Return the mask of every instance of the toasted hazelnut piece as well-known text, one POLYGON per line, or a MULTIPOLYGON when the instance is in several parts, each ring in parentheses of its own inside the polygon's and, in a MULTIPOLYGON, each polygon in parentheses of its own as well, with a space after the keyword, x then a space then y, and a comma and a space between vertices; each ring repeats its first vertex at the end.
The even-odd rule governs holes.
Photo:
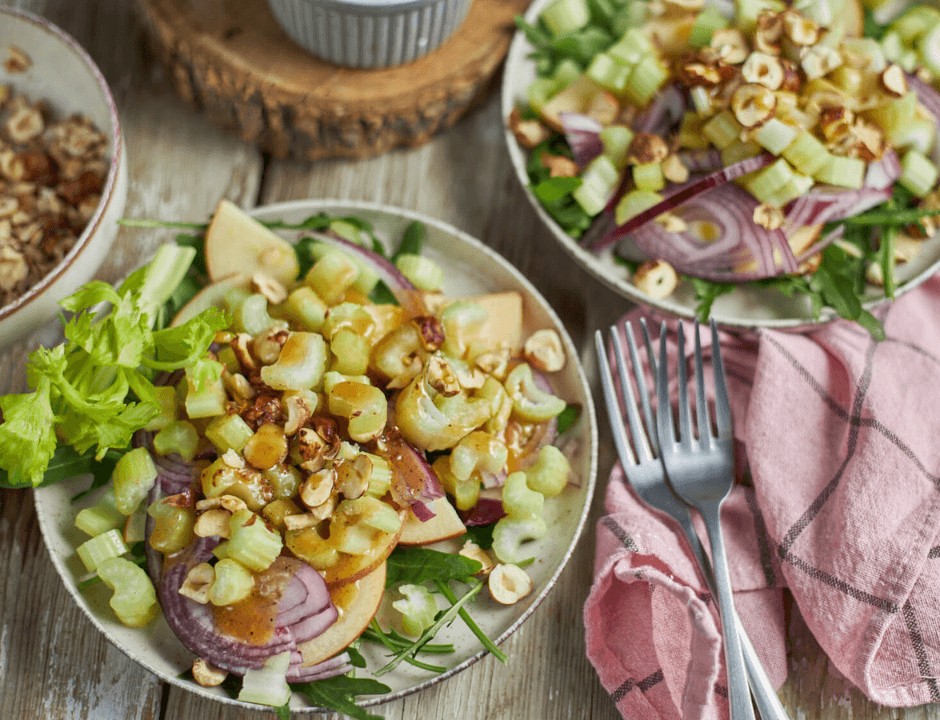
POLYGON ((192 668, 192 673, 194 678, 199 685, 205 687, 215 687, 221 684, 227 677, 227 671, 217 668, 201 658, 197 658, 194 662, 192 668))
POLYGON ((633 277, 633 283, 640 290, 654 299, 662 299, 669 296, 675 289, 678 283, 678 276, 674 268, 667 262, 659 260, 645 262, 637 270, 633 277))
POLYGON ((816 253, 803 261, 798 267, 797 273, 805 275, 814 273, 820 267, 822 260, 822 253, 816 253))
POLYGON ((843 107, 825 107, 820 111, 819 122, 822 133, 827 142, 831 144, 840 142, 851 134, 854 120, 854 114, 850 109, 843 107))
POLYGON ((231 373, 227 370, 223 368, 222 377, 223 384, 226 390, 233 398, 246 401, 252 399, 256 396, 256 392, 247 379, 240 373, 231 373))
POLYGON ((417 329, 422 346, 427 352, 433 352, 439 349, 443 344, 445 337, 443 327, 439 319, 432 315, 415 317, 412 322, 414 323, 417 329))
POLYGON ((251 286, 253 291, 264 296, 271 305, 276 305, 285 301, 288 294, 286 288, 277 280, 262 272, 255 272, 251 278, 251 286))
POLYGON ((336 469, 329 467, 318 471, 310 475, 301 487, 300 498, 304 505, 311 509, 320 506, 328 500, 333 491, 337 476, 336 469))
POLYGON ((561 339, 556 330, 548 328, 536 331, 526 341, 524 345, 524 356, 531 366, 543 372, 556 372, 564 367, 566 359, 561 339))
POLYGON ((13 196, 0 196, 0 219, 12 217, 18 210, 19 208, 19 202, 17 198, 13 196))
POLYGON ((753 219, 755 223, 769 230, 774 230, 782 227, 785 218, 783 212, 778 206, 762 203, 754 208, 753 215, 753 219))
POLYGON ((214 537, 229 538, 230 534, 230 527, 229 521, 233 514, 221 507, 208 510, 199 515, 194 526, 194 534, 199 537, 214 537))
POLYGON ((514 604, 530 594, 533 588, 532 580, 523 569, 515 565, 499 564, 495 565, 489 574, 488 587, 493 600, 505 605, 510 605, 514 604))
POLYGON ((578 165, 570 158, 559 155, 554 155, 543 152, 540 159, 543 166, 549 169, 551 178, 562 177, 576 177, 578 174, 578 165))
POLYGON ((486 380, 486 375, 477 367, 460 366, 462 367, 452 368, 457 378, 460 387, 466 390, 473 390, 482 388, 486 380))
POLYGON ((621 111, 620 104, 616 96, 607 91, 603 91, 594 95, 588 106, 584 109, 584 114, 594 119, 603 126, 606 126, 614 123, 621 111))
POLYGON ((362 496, 368 488, 374 465, 368 456, 360 454, 350 460, 344 461, 338 465, 336 475, 337 479, 336 486, 339 491, 345 498, 353 500, 362 496))
POLYGON ((520 145, 528 149, 532 149, 549 138, 551 134, 550 130, 538 120, 522 120, 521 115, 518 108, 514 108, 510 114, 508 121, 508 126, 515 136, 520 145))
POLYGON ((786 58, 781 59, 781 65, 784 73, 782 82, 779 90, 792 93, 798 93, 802 84, 802 80, 798 71, 794 63, 786 58))
POLYGON ((284 433, 288 436, 294 436, 305 425, 312 415, 315 408, 310 407, 310 401, 305 397, 301 395, 293 395, 285 398, 286 421, 284 427, 284 433))
POLYGON ((676 233, 680 233, 686 231, 687 225, 683 219, 671 212, 665 212, 653 220, 667 232, 676 233))
POLYGON ((736 65, 744 61, 748 57, 749 49, 747 41, 739 29, 731 28, 723 28, 715 31, 710 41, 710 47, 716 49, 719 60, 730 65, 736 65))
POLYGON ((5 245, 0 248, 0 290, 11 290, 26 278, 28 274, 28 266, 23 255, 13 248, 7 245, 5 245))
POLYGON ((784 30, 783 20, 780 14, 769 10, 764 10, 757 17, 754 39, 755 49, 768 54, 779 55, 781 51, 781 42, 784 30))
POLYGON ((203 604, 208 604, 209 589, 215 579, 215 572, 213 566, 205 562, 196 565, 189 571, 183 583, 178 592, 182 595, 193 600, 198 603, 203 604))
POLYGON ((491 375, 497 379, 501 380, 505 378, 508 370, 508 364, 510 356, 510 349, 504 346, 493 350, 486 351, 477 355, 474 359, 474 364, 484 372, 491 375))
POLYGON ((659 163, 666 159, 669 153, 669 149, 666 143, 660 136, 650 133, 636 133, 629 146, 627 160, 630 164, 638 164, 659 163))
POLYGON ((270 328, 256 335, 252 342, 252 348, 254 356, 263 364, 268 365, 274 364, 278 360, 283 346, 286 342, 289 336, 289 332, 281 328, 270 328))
POLYGON ((808 80, 810 80, 822 77, 838 67, 842 64, 842 59, 840 54, 834 49, 824 45, 817 45, 807 49, 802 53, 801 62, 801 66, 808 80))
POLYGON ((747 128, 754 127, 773 117, 776 109, 776 96, 766 87, 756 83, 747 83, 737 88, 731 99, 731 107, 735 117, 741 125, 747 128))
POLYGON ((258 369, 258 365, 251 352, 252 336, 246 333, 238 333, 232 341, 230 345, 242 370, 249 375, 258 369))
POLYGON ((300 530, 317 525, 324 518, 318 518, 311 514, 307 513, 303 514, 286 515, 283 519, 285 530, 300 530))
POLYGON ((800 14, 798 11, 791 9, 785 11, 782 15, 783 32, 788 39, 794 44, 800 46, 807 46, 814 45, 818 42, 820 35, 820 28, 816 23, 800 14))
POLYGON ((722 75, 717 67, 700 62, 691 62, 681 66, 678 70, 677 76, 681 83, 689 87, 713 87, 718 85, 722 80, 722 75))
POLYGON ((459 555, 475 560, 481 563, 481 570, 476 574, 484 577, 490 574, 495 565, 489 554, 481 547, 471 540, 467 540, 459 551, 459 555))
POLYGON ((387 383, 386 388, 391 390, 404 388, 420 373, 423 367, 423 363, 419 357, 411 357, 408 361, 405 371, 387 383))
POLYGON ((234 449, 230 448, 222 455, 221 458, 225 464, 234 469, 241 469, 245 467, 245 461, 234 449))
POLYGON ((688 180, 689 172, 677 155, 671 154, 662 162, 662 170, 664 178, 670 182, 677 183, 682 183, 688 180))
POLYGON ((896 64, 891 64, 882 72, 880 77, 882 86, 889 94, 900 97, 906 94, 908 90, 908 86, 905 74, 902 68, 896 64))
POLYGON ((0 151, 0 175, 11 181, 16 182, 23 180, 25 173, 25 167, 22 159, 10 148, 0 151))
POLYGON ((849 150, 849 154, 869 162, 880 160, 884 154, 886 147, 883 131, 875 125, 859 119, 853 124, 852 133, 853 145, 849 150))
POLYGON ((433 355, 428 359, 427 368, 427 377, 428 383, 432 388, 445 397, 452 397, 460 393, 461 389, 459 382, 449 363, 442 357, 438 355, 433 355))
POLYGON ((766 53, 754 51, 747 59, 742 68, 742 75, 747 82, 759 84, 771 90, 777 90, 781 88, 785 76, 783 65, 777 57, 766 53))
POLYGON ((13 112, 6 122, 6 130, 9 137, 15 144, 24 144, 40 136, 46 127, 41 113, 36 107, 24 106, 13 112))
POLYGON ((309 509, 309 515, 318 520, 323 520, 329 518, 334 512, 338 503, 338 498, 336 494, 332 494, 325 502, 318 506, 309 509))
POLYGON ((201 513, 218 508, 222 508, 233 514, 240 511, 248 509, 246 503, 238 497, 231 495, 224 495, 214 498, 207 498, 197 501, 196 506, 196 510, 201 513))

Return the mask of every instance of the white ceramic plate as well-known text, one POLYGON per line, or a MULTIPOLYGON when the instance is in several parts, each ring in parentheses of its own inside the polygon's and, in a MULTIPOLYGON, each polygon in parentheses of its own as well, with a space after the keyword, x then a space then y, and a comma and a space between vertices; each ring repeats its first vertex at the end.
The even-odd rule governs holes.
MULTIPOLYGON (((597 431, 590 392, 575 347, 555 313, 531 284, 501 256, 474 239, 451 226, 413 212, 369 203, 309 200, 267 206, 253 211, 255 217, 296 222, 319 212, 358 216, 371 222, 382 239, 397 244, 408 224, 415 219, 427 225, 426 255, 438 261, 446 270, 445 293, 451 297, 503 290, 518 290, 524 297, 525 333, 552 326, 562 335, 569 363, 551 378, 557 393, 571 403, 579 403, 583 410, 578 424, 564 436, 562 448, 569 457, 578 484, 545 503, 547 524, 553 530, 535 549, 537 560, 527 568, 536 588, 530 596, 514 606, 498 607, 486 596, 473 605, 472 614, 487 634, 499 643, 515 631, 543 600, 556 581, 584 527, 595 483, 597 455, 597 431)), ((69 592, 94 625, 120 650, 167 682, 220 702, 258 709, 254 706, 230 699, 221 689, 207 689, 177 677, 191 667, 193 656, 179 643, 162 618, 144 630, 129 629, 118 623, 108 605, 110 594, 100 583, 87 592, 78 592, 76 582, 85 572, 74 550, 86 538, 72 525, 78 509, 69 499, 88 484, 86 478, 78 478, 36 491, 36 508, 41 530, 52 559, 69 592)), ((485 654, 475 637, 458 621, 438 634, 439 642, 451 642, 457 647, 454 655, 436 657, 451 670, 439 676, 403 664, 380 680, 393 688, 389 695, 364 697, 361 704, 374 705, 412 693, 463 670, 485 654)), ((384 649, 365 642, 362 647, 372 670, 384 665, 384 649)), ((522 672, 526 669, 510 658, 511 672, 522 672)), ((293 699, 296 709, 305 707, 297 697, 293 699)), ((359 671, 361 677, 369 677, 368 670, 359 671)), ((81 505, 92 504, 93 497, 81 505)))
MULTIPOLYGON (((690 282, 683 281, 673 295, 663 300, 656 300, 639 291, 629 280, 626 269, 613 261, 610 251, 597 255, 582 247, 561 228, 542 207, 529 188, 529 181, 526 169, 527 150, 521 147, 507 126, 504 132, 513 166, 529 200, 538 215, 554 236, 582 267, 599 280, 629 299, 681 317, 691 318, 695 317, 695 296, 690 282)), ((715 320, 722 325, 751 329, 763 327, 796 330, 807 330, 836 316, 826 310, 818 320, 814 319, 808 303, 762 288, 742 286, 730 294, 717 298, 712 311, 715 320)), ((526 102, 526 89, 536 77, 535 65, 528 57, 533 48, 523 34, 517 30, 507 57, 502 85, 502 116, 505 122, 514 106, 526 102)), ((898 296, 912 289, 940 268, 940 236, 930 239, 914 261, 898 268, 898 296)), ((553 0, 534 0, 525 15, 527 21, 534 24, 541 13, 553 0)), ((885 301, 883 292, 875 286, 869 286, 865 306, 870 309, 885 301)))

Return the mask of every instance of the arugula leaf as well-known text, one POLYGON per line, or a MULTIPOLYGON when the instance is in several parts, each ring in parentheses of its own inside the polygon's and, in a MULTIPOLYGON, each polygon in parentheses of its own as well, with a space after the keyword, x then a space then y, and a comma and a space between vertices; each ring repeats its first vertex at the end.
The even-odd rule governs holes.
MULTIPOLYGON (((393 629, 384 630, 374 618, 363 634, 361 638, 380 643, 393 650, 399 650, 410 646, 413 641, 403 636, 393 629)), ((454 645, 449 643, 442 643, 438 644, 426 643, 419 652, 427 654, 452 654, 455 650, 454 645)))
POLYGON ((508 659, 506 655, 495 644, 475 622, 463 606, 463 602, 457 599, 446 582, 438 580, 435 583, 441 593, 446 597, 453 607, 458 607, 458 614, 466 625, 488 651, 502 663, 506 663, 508 659))
POLYGON ((590 64, 594 57, 599 54, 614 42, 614 37, 607 32, 597 27, 588 26, 583 29, 563 34, 552 39, 550 47, 554 54, 555 61, 566 58, 572 60, 583 68, 590 64))
POLYGON ((467 526, 463 540, 471 540, 481 548, 485 550, 492 548, 493 540, 493 534, 495 527, 495 522, 487 525, 477 526, 467 526))
POLYGON ((887 30, 887 27, 878 22, 875 18, 873 11, 869 8, 865 8, 864 13, 863 36, 872 38, 876 40, 881 40, 887 30))
POLYGON ((370 294, 369 297, 372 302, 376 304, 386 304, 397 305, 399 304, 397 299, 385 282, 380 280, 370 294))
POLYGON ((359 639, 345 649, 349 657, 349 661, 352 666, 356 668, 365 668, 367 664, 365 657, 360 653, 357 647, 360 643, 359 639))
POLYGON ((294 251, 298 261, 299 269, 299 277, 305 277, 316 261, 312 251, 313 246, 317 243, 316 238, 307 236, 301 238, 293 245, 294 251))
POLYGON ((923 219, 940 215, 940 209, 922 209, 918 208, 896 209, 891 208, 892 200, 888 203, 877 207, 864 213, 839 221, 847 226, 900 227, 914 224, 923 219))
POLYGON ((313 705, 337 711, 357 720, 381 720, 381 716, 371 714, 355 704, 355 696, 384 694, 391 692, 391 688, 373 679, 338 676, 307 683, 290 683, 291 688, 307 697, 308 701, 313 705))
POLYGON ((567 404, 563 411, 557 417, 557 423, 556 430, 559 435, 563 434, 573 426, 579 417, 581 412, 581 407, 578 405, 567 404))
POLYGON ((691 278, 695 292, 696 302, 696 316, 700 322, 707 322, 711 314, 711 310, 716 299, 721 296, 732 292, 735 286, 730 283, 720 283, 706 280, 699 278, 691 278))
POLYGON ((402 240, 399 246, 390 259, 394 263, 401 255, 408 254, 416 255, 421 253, 427 232, 426 226, 421 221, 414 221, 409 224, 404 232, 402 240))
POLYGON ((543 204, 550 205, 555 204, 567 197, 582 184, 583 180, 578 177, 558 177, 554 178, 549 178, 540 182, 532 188, 533 193, 543 204))
POLYGON ((386 588, 404 583, 417 584, 438 580, 446 581, 453 580, 469 581, 483 567, 478 561, 458 555, 420 547, 407 547, 398 545, 387 559, 387 567, 386 588))
POLYGON ((278 720, 290 720, 291 714, 290 703, 289 699, 284 705, 274 708, 275 714, 278 720))
POLYGON ((65 479, 88 474, 92 475, 92 480, 88 488, 72 497, 72 502, 77 502, 98 488, 110 481, 116 464, 124 452, 116 450, 108 450, 102 459, 98 460, 90 454, 80 455, 72 448, 68 446, 59 446, 45 474, 41 486, 52 484, 65 479))
MULTIPOLYGON (((400 642, 395 640, 379 626, 377 622, 373 619, 361 637, 381 644, 391 651, 393 656, 410 648, 412 641, 402 637, 393 631, 389 632, 400 638, 400 642)), ((420 661, 413 657, 405 655, 403 660, 413 666, 430 672, 443 673, 448 669, 444 666, 434 665, 420 661)), ((419 652, 430 652, 425 645, 419 652)))

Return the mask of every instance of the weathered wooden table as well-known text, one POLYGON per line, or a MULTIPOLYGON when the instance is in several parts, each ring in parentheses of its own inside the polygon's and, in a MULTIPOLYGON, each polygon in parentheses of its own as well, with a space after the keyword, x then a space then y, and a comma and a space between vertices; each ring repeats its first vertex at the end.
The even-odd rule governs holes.
MULTIPOLYGON (((374 200, 419 210, 449 222, 488 243, 524 271, 551 302, 582 349, 588 371, 594 375, 591 346, 593 329, 606 326, 627 308, 627 303, 581 272, 538 222, 512 173, 504 146, 496 94, 474 113, 424 147, 367 161, 306 164, 272 160, 211 126, 179 101, 145 48, 147 44, 128 0, 23 0, 11 3, 47 16, 78 38, 101 66, 118 99, 129 151, 131 186, 126 215, 182 219, 204 219, 222 196, 245 206, 309 197, 374 200)), ((167 685, 123 656, 93 628, 65 591, 43 547, 30 492, 0 491, 0 720, 176 718, 261 718, 265 714, 222 707, 167 685)), ((379 707, 385 718, 471 719, 617 718, 616 710, 585 657, 581 608, 590 586, 594 539, 592 521, 560 582, 536 614, 504 646, 512 661, 505 667, 489 657, 457 676, 422 693, 379 707)), ((795 719, 940 719, 940 705, 903 711, 875 707, 839 679, 794 610, 791 614, 791 674, 782 694, 795 719)), ((123 231, 100 276, 111 281, 148 257, 161 236, 123 231)), ((0 359, 0 392, 21 391, 25 386, 24 359, 36 339, 25 341, 0 359)), ((592 520, 600 513, 604 478, 614 459, 609 436, 602 424, 600 475, 592 520)))

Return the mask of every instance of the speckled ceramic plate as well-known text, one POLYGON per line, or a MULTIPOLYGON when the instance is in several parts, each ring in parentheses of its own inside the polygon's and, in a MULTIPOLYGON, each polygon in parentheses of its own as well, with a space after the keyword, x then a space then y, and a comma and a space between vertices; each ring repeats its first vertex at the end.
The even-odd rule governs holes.
MULTIPOLYGON (((670 297, 660 300, 649 297, 630 282, 626 268, 614 262, 610 252, 595 254, 581 246, 560 227, 542 207, 530 190, 526 167, 527 151, 519 145, 512 132, 506 128, 505 136, 513 166, 529 200, 539 217, 558 241, 586 271, 618 293, 635 302, 654 307, 669 314, 687 318, 695 317, 695 296, 691 282, 684 280, 670 297)), ((723 325, 745 329, 768 328, 796 330, 809 330, 836 317, 826 310, 819 319, 814 319, 809 303, 763 288, 743 285, 730 294, 719 297, 714 304, 712 313, 716 321, 723 325)), ((517 32, 511 45, 505 66, 502 90, 502 114, 504 121, 515 106, 526 101, 526 90, 536 77, 535 64, 528 58, 533 48, 521 32, 517 32)), ((897 268, 898 296, 915 287, 940 268, 940 235, 928 241, 920 254, 913 261, 897 268)), ((541 13, 554 0, 534 0, 526 13, 526 20, 533 24, 541 13)), ((867 290, 865 306, 870 310, 886 300, 880 288, 870 285, 867 290)))
MULTIPOLYGON (((535 591, 515 606, 502 607, 485 598, 473 605, 473 616, 489 636, 502 642, 527 619, 549 592, 569 558, 583 528, 596 481, 597 431, 590 392, 575 348, 555 313, 531 284, 500 255, 451 226, 413 212, 367 203, 307 200, 268 206, 254 210, 255 217, 296 222, 318 212, 360 216, 373 224, 379 236, 397 243, 407 225, 415 219, 427 224, 426 254, 446 268, 445 293, 451 297, 504 290, 518 290, 524 297, 525 332, 553 326, 561 334, 569 361, 564 369, 551 377, 557 393, 571 403, 578 403, 584 408, 577 425, 565 435, 562 447, 570 459, 577 485, 569 486, 560 496, 545 503, 546 521, 553 531, 535 547, 536 561, 527 569, 534 581, 535 591)), ((231 699, 220 689, 206 689, 178 677, 180 673, 190 668, 193 658, 169 629, 162 617, 145 630, 128 629, 117 622, 108 605, 110 594, 100 583, 83 593, 75 587, 84 570, 74 550, 86 538, 72 525, 78 508, 69 499, 87 484, 87 478, 76 479, 36 491, 36 508, 42 533, 53 561, 69 592, 97 628, 121 651, 165 681, 220 702, 257 708, 231 699)), ((363 705, 373 705, 410 694, 458 673, 485 655, 477 640, 459 621, 437 635, 440 641, 454 643, 456 653, 438 658, 451 669, 437 676, 404 664, 380 679, 393 689, 388 695, 363 698, 363 705)), ((384 664, 383 650, 368 642, 362 647, 372 670, 384 664)), ((510 657, 512 672, 525 672, 525 667, 516 667, 510 657)), ((295 708, 305 707, 299 698, 293 698, 295 708)), ((369 678, 369 668, 359 674, 369 678)))

